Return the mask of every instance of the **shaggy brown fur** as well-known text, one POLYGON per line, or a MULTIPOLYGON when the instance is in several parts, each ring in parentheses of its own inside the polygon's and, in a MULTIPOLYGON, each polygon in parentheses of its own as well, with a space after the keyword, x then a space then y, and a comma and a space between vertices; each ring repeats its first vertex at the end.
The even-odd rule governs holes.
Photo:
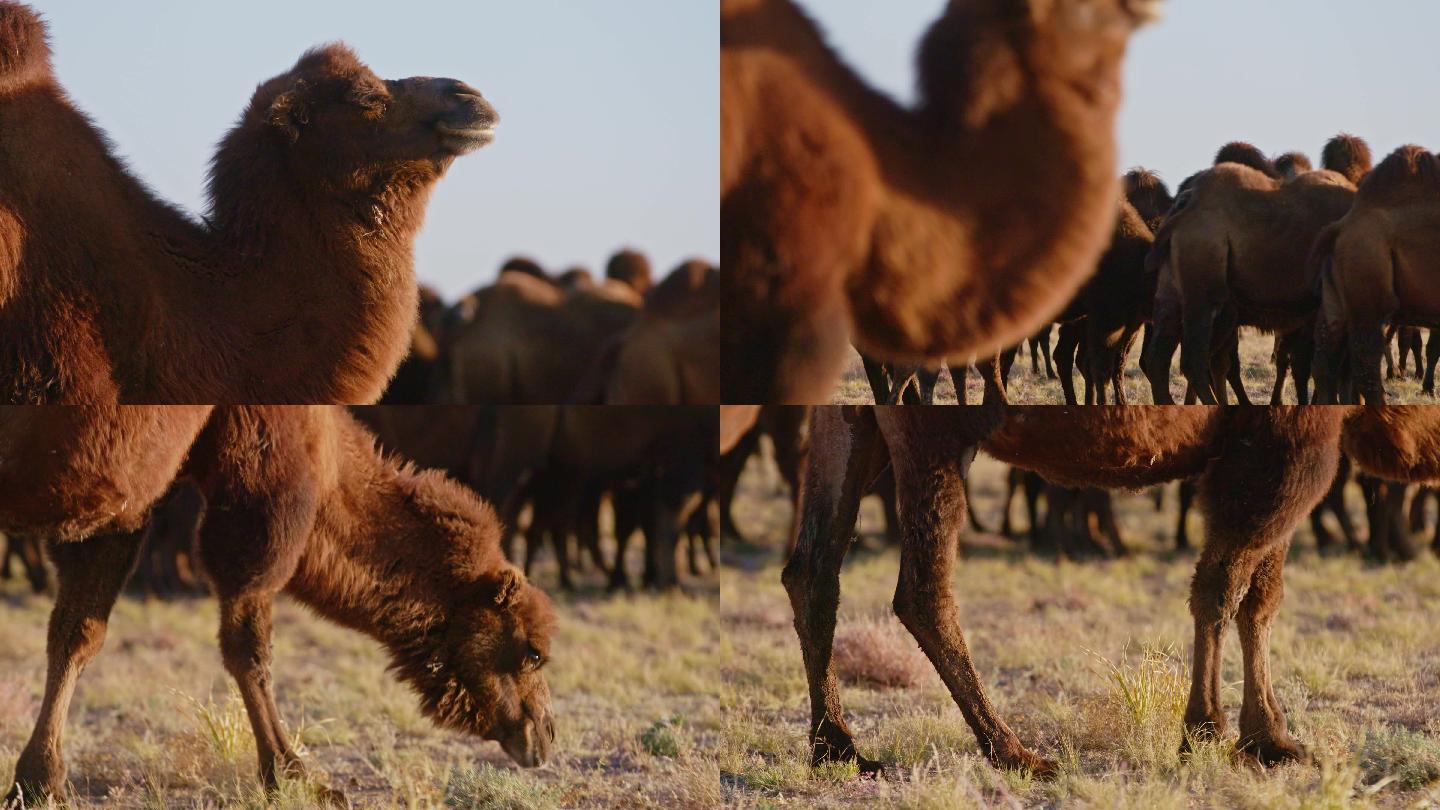
POLYGON ((896 476, 903 541, 894 610, 937 669, 977 737, 981 751, 997 766, 1055 775, 1055 764, 1029 751, 990 704, 960 629, 959 607, 950 587, 958 532, 965 512, 964 475, 978 448, 1062 485, 1136 488, 1198 475, 1208 534, 1189 594, 1195 629, 1193 684, 1185 713, 1186 741, 1222 736, 1228 723, 1221 699, 1220 664, 1224 633, 1233 621, 1239 631, 1245 672, 1238 750, 1264 765, 1309 758, 1288 732, 1284 712, 1273 692, 1268 653, 1270 630, 1281 603, 1283 566, 1294 527, 1331 487, 1342 440, 1360 467, 1395 480, 1433 480, 1440 475, 1440 417, 1422 408, 1383 411, 1330 408, 993 408, 819 408, 813 409, 810 453, 796 547, 784 570, 811 691, 811 762, 856 761, 864 771, 876 772, 882 764, 860 757, 844 718, 831 655, 840 587, 839 568, 851 543, 860 495, 888 464, 896 476))
POLYGON ((1073 296, 1105 245, 1115 181, 1113 122, 1118 103, 1121 62, 1130 33, 1159 6, 1149 0, 951 2, 922 40, 918 58, 920 104, 907 110, 869 87, 826 46, 818 29, 791 0, 724 0, 721 7, 721 211, 725 402, 827 402, 845 359, 847 340, 881 360, 923 364, 988 353, 1023 340, 1073 296))
POLYGON ((402 356, 417 307, 411 248, 431 189, 456 157, 486 144, 498 116, 476 90, 451 79, 380 80, 345 46, 331 45, 306 53, 291 70, 260 85, 238 123, 221 141, 209 173, 210 212, 198 223, 156 199, 113 157, 102 135, 72 106, 51 75, 39 69, 47 60, 38 22, 29 8, 6 2, 0 8, 1 51, 11 55, 11 71, 0 65, 0 116, 6 123, 0 149, 0 285, 0 401, 31 403, 186 402, 364 402, 376 399, 402 356))
POLYGON ((1158 174, 1150 170, 1141 167, 1132 169, 1126 173, 1122 179, 1122 188, 1125 199, 1135 208, 1152 232, 1158 229, 1174 204, 1174 199, 1165 183, 1158 174))
POLYGON ((1412 145, 1395 150, 1362 181, 1352 209, 1317 240, 1311 260, 1312 270, 1321 276, 1321 317, 1316 329, 1317 394, 1327 403, 1338 398, 1338 371, 1343 358, 1348 358, 1360 394, 1370 404, 1383 403, 1385 395, 1379 368, 1385 345, 1384 332, 1387 323, 1409 326, 1440 327, 1440 293, 1433 281, 1438 271, 1436 257, 1440 255, 1440 158, 1421 147, 1412 145))
POLYGON ((1327 143, 1322 152, 1322 168, 1342 174, 1353 184, 1359 185, 1372 167, 1372 154, 1369 146, 1363 139, 1342 132, 1327 143))
MULTIPOLYGON (((554 738, 548 689, 540 669, 548 658, 554 618, 547 598, 501 558, 500 526, 493 510, 462 487, 433 472, 419 472, 379 456, 371 436, 340 409, 321 407, 234 407, 217 409, 197 441, 187 466, 210 504, 198 550, 221 606, 220 644, 226 668, 236 680, 252 724, 263 782, 274 788, 279 774, 300 775, 302 767, 286 738, 275 704, 269 667, 272 599, 282 590, 331 620, 374 637, 390 651, 394 673, 417 692, 423 710, 435 723, 497 741, 522 766, 545 761, 554 738)), ((28 798, 63 795, 65 774, 60 734, 79 673, 102 645, 110 609, 133 566, 140 544, 139 529, 50 545, 61 586, 51 622, 47 687, 37 726, 16 767, 16 788, 28 798)), ((344 801, 336 792, 319 787, 322 799, 344 801)))
POLYGON ((1278 179, 1282 176, 1272 161, 1266 157, 1262 151, 1251 143, 1237 141, 1228 143, 1218 151, 1212 163, 1216 166, 1226 163, 1233 163, 1246 166, 1261 172, 1272 179, 1278 179))
POLYGON ((1299 175, 1313 170, 1313 165, 1307 155, 1299 152, 1288 152, 1283 154, 1274 161, 1274 166, 1281 177, 1286 180, 1290 180, 1299 175))
MULTIPOLYGON (((1229 161, 1196 175, 1185 194, 1189 201, 1166 222, 1157 238, 1149 264, 1161 268, 1155 310, 1158 327, 1146 363, 1156 403, 1169 403, 1168 368, 1179 335, 1184 335, 1181 365, 1191 389, 1204 403, 1215 403, 1225 389, 1215 374, 1217 359, 1228 359, 1237 326, 1249 325, 1283 334, 1302 330, 1305 337, 1313 331, 1311 316, 1318 303, 1313 272, 1306 264, 1312 245, 1325 226, 1345 215, 1355 195, 1355 188, 1344 176, 1329 170, 1306 173, 1286 182, 1229 161)), ((1299 402, 1305 403, 1311 350, 1308 346, 1293 350, 1299 402)))

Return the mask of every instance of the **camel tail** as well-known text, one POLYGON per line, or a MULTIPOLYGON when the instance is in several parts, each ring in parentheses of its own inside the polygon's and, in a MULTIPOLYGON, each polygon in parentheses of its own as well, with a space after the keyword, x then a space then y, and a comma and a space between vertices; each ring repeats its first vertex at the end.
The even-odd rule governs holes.
POLYGON ((47 78, 51 75, 48 37, 45 24, 34 10, 22 4, 0 0, 0 94, 12 93, 28 85, 47 78))

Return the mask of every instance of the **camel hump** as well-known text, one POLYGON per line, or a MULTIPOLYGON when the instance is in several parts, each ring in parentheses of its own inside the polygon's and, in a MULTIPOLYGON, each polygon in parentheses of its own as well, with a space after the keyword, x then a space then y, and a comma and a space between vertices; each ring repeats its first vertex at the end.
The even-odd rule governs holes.
POLYGON ((50 76, 50 53, 46 26, 38 14, 28 6, 6 0, 0 0, 0 93, 10 92, 50 76))
POLYGON ((1283 154, 1274 160, 1274 165, 1281 175, 1288 180, 1309 172, 1313 171, 1314 167, 1308 156, 1301 152, 1291 151, 1283 154))
POLYGON ((1363 179, 1360 189, 1368 196, 1415 188, 1432 191, 1440 188, 1440 158, 1423 147, 1412 144, 1398 147, 1391 153, 1363 179))
POLYGON ((1322 167, 1344 175, 1351 183, 1358 184, 1372 168, 1372 153, 1367 143, 1361 138, 1342 132, 1328 141, 1322 153, 1322 167))
POLYGON ((1232 163, 1246 166, 1261 172, 1270 178, 1278 178, 1279 174, 1274 165, 1259 148, 1247 142, 1236 141, 1225 144, 1216 154, 1213 165, 1218 166, 1225 163, 1232 163))

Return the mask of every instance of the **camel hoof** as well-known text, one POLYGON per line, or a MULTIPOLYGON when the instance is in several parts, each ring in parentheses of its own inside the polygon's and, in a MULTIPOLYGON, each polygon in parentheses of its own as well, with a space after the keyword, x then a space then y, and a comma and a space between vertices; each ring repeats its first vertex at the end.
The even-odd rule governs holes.
POLYGON ((20 810, 41 806, 53 799, 57 806, 65 806, 65 793, 63 780, 58 784, 47 785, 43 783, 18 778, 0 802, 0 810, 20 810))
POLYGON ((1020 771, 1029 773, 1032 778, 1044 781, 1052 781, 1059 775, 1059 767, 1056 762, 1047 758, 1040 756, 1022 748, 1018 753, 1008 755, 1002 758, 997 757, 993 764, 997 769, 1020 771))
POLYGON ((1311 764, 1313 759, 1305 747, 1288 736, 1276 739, 1263 738, 1248 742, 1243 742, 1237 746, 1237 752, 1244 761, 1253 766, 1262 769, 1293 762, 1303 764, 1311 764))
POLYGON ((883 762, 876 760, 872 760, 856 754, 855 759, 857 766, 859 778, 866 779, 878 780, 884 777, 885 771, 885 766, 883 762))

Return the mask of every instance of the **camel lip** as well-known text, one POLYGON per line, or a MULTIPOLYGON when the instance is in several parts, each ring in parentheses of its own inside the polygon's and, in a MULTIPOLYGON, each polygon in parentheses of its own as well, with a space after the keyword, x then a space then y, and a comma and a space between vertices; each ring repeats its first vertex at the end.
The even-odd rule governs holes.
POLYGON ((461 152, 466 152, 481 148, 493 142, 495 137, 494 132, 495 128, 493 124, 464 125, 453 124, 442 121, 435 124, 435 129, 444 139, 448 145, 461 152))
POLYGON ((1159 21, 1163 16, 1164 0, 1130 0, 1129 9, 1139 25, 1145 25, 1159 21))

